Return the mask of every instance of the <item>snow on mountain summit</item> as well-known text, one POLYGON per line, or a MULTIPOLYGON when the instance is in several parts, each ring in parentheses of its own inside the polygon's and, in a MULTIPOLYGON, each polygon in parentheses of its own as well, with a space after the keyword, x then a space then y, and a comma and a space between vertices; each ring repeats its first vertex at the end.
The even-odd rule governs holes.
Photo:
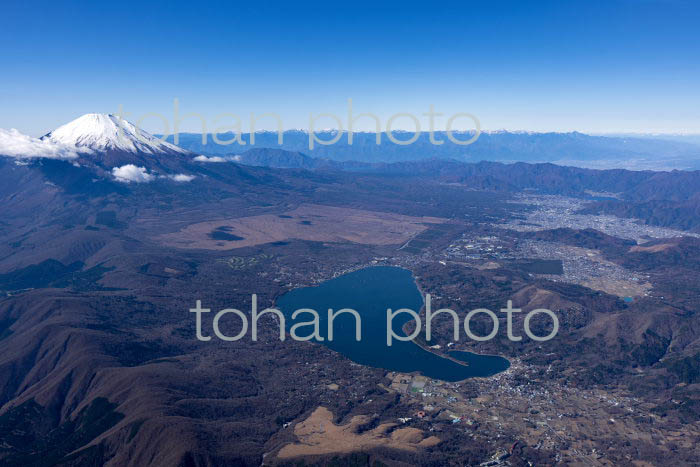
POLYGON ((189 152, 172 144, 165 142, 138 128, 129 122, 117 116, 110 114, 99 114, 93 113, 84 115, 60 127, 46 135, 41 139, 70 146, 89 148, 96 151, 117 151, 131 153, 160 154, 189 154, 189 152))

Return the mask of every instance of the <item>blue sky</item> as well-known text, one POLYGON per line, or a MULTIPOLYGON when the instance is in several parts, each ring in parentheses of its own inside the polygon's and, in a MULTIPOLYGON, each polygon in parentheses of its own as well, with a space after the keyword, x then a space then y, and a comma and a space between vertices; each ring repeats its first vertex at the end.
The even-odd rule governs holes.
MULTIPOLYGON (((361 3, 241 3, 154 2, 148 5, 126 0, 118 2, 5 2, 0 20, 1 67, 0 72, 0 128, 16 128, 35 137, 88 112, 116 113, 121 105, 133 121, 153 111, 172 119, 173 99, 179 98, 181 113, 202 113, 212 130, 215 115, 233 113, 247 120, 250 113, 274 112, 282 116, 284 128, 308 128, 309 113, 331 112, 346 118, 348 97, 353 99, 355 112, 374 112, 385 122, 393 113, 408 112, 419 116, 432 105, 441 113, 468 112, 477 116, 485 129, 604 132, 700 132, 700 5, 691 1, 520 1, 361 3)), ((145 118, 142 127, 160 133, 163 125, 157 118, 145 118)), ((180 128, 196 131, 202 123, 187 118, 180 128)), ((413 128, 409 121, 399 119, 395 127, 413 128)), ((319 120, 317 127, 336 126, 332 120, 319 120)), ((370 119, 357 122, 358 129, 371 127, 370 119)), ((447 118, 438 118, 438 129, 447 118)))

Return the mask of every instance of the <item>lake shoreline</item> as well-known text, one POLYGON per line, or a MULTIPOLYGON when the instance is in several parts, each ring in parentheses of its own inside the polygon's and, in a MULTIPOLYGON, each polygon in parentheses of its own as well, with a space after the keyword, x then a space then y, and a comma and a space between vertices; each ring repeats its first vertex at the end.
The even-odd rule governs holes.
MULTIPOLYGON (((279 297, 276 305, 288 318, 299 309, 321 310, 326 309, 340 310, 348 308, 356 312, 359 319, 353 321, 350 315, 332 322, 333 340, 327 341, 329 318, 321 314, 315 323, 316 343, 326 346, 358 364, 390 371, 405 373, 417 373, 429 378, 450 382, 462 381, 475 377, 488 377, 499 373, 510 367, 510 361, 500 356, 484 356, 464 350, 438 352, 416 339, 406 340, 395 340, 389 345, 387 339, 392 334, 387 327, 386 310, 410 309, 423 314, 425 306, 424 295, 410 269, 394 266, 370 266, 332 278, 310 287, 297 288, 279 297), (361 325, 362 340, 356 340, 357 322, 361 325)), ((407 337, 406 327, 413 321, 406 312, 394 315, 393 322, 407 337)), ((305 329, 303 335, 308 335, 312 323, 304 322, 305 329)))

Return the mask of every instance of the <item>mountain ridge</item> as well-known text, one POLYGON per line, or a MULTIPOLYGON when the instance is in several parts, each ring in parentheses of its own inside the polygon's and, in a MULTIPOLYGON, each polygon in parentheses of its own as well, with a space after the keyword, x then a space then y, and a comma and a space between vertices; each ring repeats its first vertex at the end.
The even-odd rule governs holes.
MULTIPOLYGON (((313 149, 309 149, 309 133, 302 130, 283 131, 283 144, 278 144, 278 132, 260 131, 254 134, 255 145, 250 145, 251 133, 243 133, 240 138, 245 144, 218 145, 208 134, 204 145, 201 133, 179 133, 177 139, 180 146, 197 153, 212 155, 240 154, 250 149, 271 148, 303 153, 311 157, 339 161, 380 162, 397 162, 435 158, 454 159, 464 162, 477 162, 481 160, 505 162, 553 162, 565 165, 590 166, 604 168, 660 169, 667 168, 689 169, 700 168, 700 145, 662 139, 587 135, 579 132, 557 133, 510 132, 506 131, 482 132, 476 142, 466 146, 452 143, 444 131, 434 132, 434 138, 443 144, 432 144, 428 132, 422 132, 412 144, 404 145, 391 142, 385 134, 381 134, 381 143, 376 145, 376 134, 367 132, 353 132, 353 144, 347 144, 347 132, 341 132, 340 138, 332 145, 314 144, 313 149)), ((331 141, 338 137, 338 130, 314 132, 322 141, 331 141)), ((229 140, 233 137, 232 133, 219 134, 220 140, 229 140)), ((466 133, 454 132, 453 137, 463 140, 466 133)), ((397 130, 395 139, 408 140, 403 134, 397 130)), ((166 140, 172 142, 176 139, 171 134, 166 140)))

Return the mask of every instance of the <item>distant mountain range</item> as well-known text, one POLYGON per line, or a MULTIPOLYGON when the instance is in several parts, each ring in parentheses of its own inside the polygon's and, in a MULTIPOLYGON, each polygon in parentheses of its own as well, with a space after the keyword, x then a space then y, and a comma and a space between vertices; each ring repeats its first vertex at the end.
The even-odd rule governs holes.
POLYGON ((700 134, 675 134, 653 133, 614 133, 607 135, 602 135, 604 136, 628 138, 661 140, 668 140, 691 144, 700 145, 700 134))
MULTIPOLYGON (((314 158, 339 161, 378 162, 395 162, 420 160, 433 158, 452 159, 464 162, 494 161, 509 162, 551 162, 563 165, 598 168, 663 169, 689 169, 700 168, 700 144, 660 138, 636 137, 594 136, 576 132, 567 133, 483 132, 475 143, 465 146, 452 143, 445 132, 434 132, 434 139, 443 143, 438 145, 431 143, 429 133, 422 133, 416 141, 409 145, 401 145, 390 142, 384 133, 378 146, 375 133, 354 133, 352 145, 348 144, 347 134, 343 133, 335 144, 327 145, 315 144, 313 149, 309 150, 309 133, 292 129, 283 133, 283 143, 278 145, 278 133, 265 131, 255 133, 255 145, 249 145, 251 134, 243 134, 240 139, 247 144, 218 145, 209 134, 204 145, 202 134, 182 133, 178 135, 178 145, 193 152, 210 155, 237 155, 251 149, 271 148, 306 154, 314 158)), ((331 141, 339 135, 336 131, 324 131, 315 133, 318 138, 324 141, 331 141)), ((397 132, 395 139, 408 140, 413 134, 397 132)), ((231 140, 234 135, 230 133, 217 135, 220 141, 231 140)), ((455 133, 454 137, 461 140, 468 140, 471 134, 455 133)), ((174 138, 170 136, 167 141, 174 142, 174 138)))
MULTIPOLYGON (((55 130, 40 139, 31 138, 13 130, 0 130, 0 155, 10 156, 16 163, 0 160, 6 186, 13 187, 17 182, 17 165, 26 166, 25 176, 32 180, 38 191, 44 181, 71 193, 90 197, 129 191, 134 184, 152 184, 155 191, 207 192, 216 198, 227 192, 239 192, 249 187, 272 185, 287 175, 277 169, 294 169, 294 183, 304 185, 320 179, 359 177, 402 177, 435 183, 460 185, 471 190, 514 193, 526 191, 596 199, 590 193, 609 193, 608 199, 589 205, 587 212, 639 218, 650 224, 689 230, 700 230, 700 171, 658 171, 602 170, 563 166, 550 163, 503 163, 484 161, 470 164, 467 157, 448 158, 455 151, 483 150, 489 146, 497 154, 515 155, 517 148, 522 148, 521 156, 527 158, 542 154, 568 153, 580 157, 609 156, 665 149, 665 155, 692 157, 695 145, 654 140, 594 137, 578 133, 556 134, 495 133, 482 135, 478 143, 465 149, 455 145, 429 146, 443 152, 439 156, 416 152, 423 144, 412 146, 384 145, 376 146, 371 133, 359 134, 356 145, 325 146, 311 156, 301 151, 290 151, 278 148, 254 147, 239 154, 205 155, 167 143, 112 115, 88 114, 55 130), (378 148, 389 148, 389 157, 408 157, 414 160, 384 161, 371 160, 378 148), (359 160, 342 160, 343 151, 350 156, 355 150, 359 160), (172 186, 181 182, 188 182, 189 188, 172 186)), ((285 144, 303 146, 306 135, 301 132, 286 132, 285 144)), ((256 134, 257 144, 264 144, 265 138, 276 137, 273 133, 256 134)))

